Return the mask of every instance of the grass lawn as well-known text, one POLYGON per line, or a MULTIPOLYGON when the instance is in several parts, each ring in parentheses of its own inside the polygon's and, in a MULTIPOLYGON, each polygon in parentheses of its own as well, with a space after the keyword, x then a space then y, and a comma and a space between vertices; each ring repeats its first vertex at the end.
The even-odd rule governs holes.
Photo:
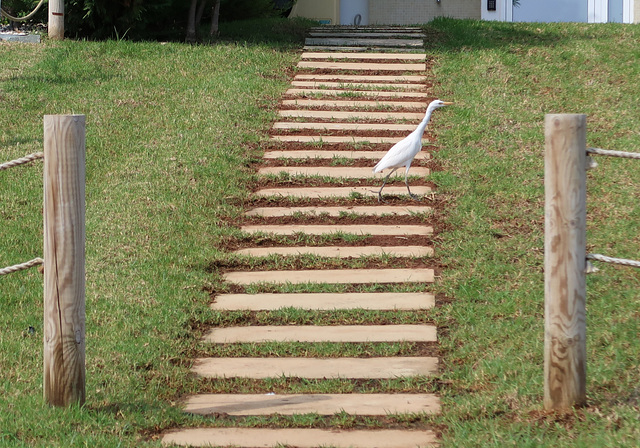
MULTIPOLYGON (((443 305, 429 314, 317 313, 286 310, 249 316, 244 313, 213 314, 208 308, 210 291, 223 291, 219 268, 251 262, 230 259, 220 248, 240 233, 226 224, 239 217, 257 178, 249 164, 259 158, 281 94, 288 86, 306 23, 281 21, 253 22, 221 30, 228 37, 209 47, 164 43, 46 41, 39 45, 0 44, 0 92, 0 162, 41 150, 43 114, 79 113, 87 116, 87 403, 83 408, 57 409, 42 404, 42 276, 35 268, 0 278, 0 447, 159 446, 157 431, 178 426, 230 424, 229 420, 184 415, 175 404, 183 395, 199 391, 436 391, 443 397, 444 413, 436 417, 395 419, 395 426, 437 425, 445 446, 636 446, 640 436, 640 272, 607 264, 588 279, 588 406, 567 415, 546 414, 542 407, 543 291, 543 119, 546 112, 588 113, 588 145, 610 149, 640 151, 639 27, 618 25, 510 24, 439 19, 427 25, 437 96, 457 103, 433 119, 440 149, 433 155, 444 169, 431 176, 448 208, 438 218, 446 224, 436 251, 445 269, 435 288, 443 305), (354 383, 340 380, 308 382, 282 380, 207 382, 189 375, 190 359, 204 352, 199 340, 206 325, 242 323, 251 318, 263 323, 435 322, 440 326, 443 370, 439 378, 354 383)), ((588 173, 588 250, 626 258, 640 258, 640 206, 640 167, 636 161, 598 158, 600 167, 588 173)), ((42 255, 42 165, 38 163, 0 173, 0 268, 42 255)), ((213 355, 282 353, 355 356, 412 354, 411 344, 393 346, 281 345, 247 346, 208 348, 213 355)), ((342 414, 326 419, 310 417, 240 419, 240 425, 376 427, 384 423, 374 419, 354 419, 342 414)), ((295 262, 303 266, 319 262, 310 256, 295 262)), ((274 258, 264 262, 272 266, 284 261, 274 258)))
MULTIPOLYGON (((544 151, 543 122, 545 113, 584 113, 588 115, 587 145, 608 149, 640 152, 640 51, 638 26, 570 24, 516 24, 444 20, 437 20, 426 27, 433 39, 428 50, 434 54, 438 96, 457 103, 436 120, 441 150, 435 155, 445 170, 434 175, 441 196, 450 203, 445 218, 449 226, 439 250, 447 267, 437 290, 454 300, 439 310, 445 370, 442 379, 444 439, 446 446, 639 446, 640 425, 640 270, 599 264, 601 271, 587 277, 588 406, 567 415, 546 414, 542 408, 544 297, 543 272, 544 218, 544 151)), ((640 260, 640 166, 637 161, 598 157, 599 168, 588 172, 587 251, 640 260)))

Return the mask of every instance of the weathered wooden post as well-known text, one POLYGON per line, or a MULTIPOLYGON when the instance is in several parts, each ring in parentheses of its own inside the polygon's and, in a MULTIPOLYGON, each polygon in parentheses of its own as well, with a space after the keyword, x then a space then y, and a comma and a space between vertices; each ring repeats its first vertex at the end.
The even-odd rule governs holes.
POLYGON ((45 115, 44 122, 44 398, 50 405, 65 406, 75 403, 84 404, 85 396, 85 119, 84 115, 45 115))
POLYGON ((64 0, 49 0, 48 5, 48 38, 60 40, 64 39, 64 0))
POLYGON ((563 409, 586 404, 586 281, 585 277, 586 255, 586 116, 574 114, 551 114, 545 116, 545 254, 544 258, 545 298, 544 400, 545 409, 563 409))

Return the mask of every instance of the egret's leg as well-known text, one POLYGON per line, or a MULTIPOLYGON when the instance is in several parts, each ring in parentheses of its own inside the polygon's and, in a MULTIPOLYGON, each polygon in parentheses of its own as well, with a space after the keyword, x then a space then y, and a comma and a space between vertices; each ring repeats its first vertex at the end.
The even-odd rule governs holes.
POLYGON ((381 193, 389 178, 398 168, 396 167, 395 169, 394 167, 384 179, 382 186, 378 192, 378 201, 380 202, 384 202, 386 201, 382 200, 382 196, 381 193))
POLYGON ((410 197, 416 200, 419 200, 419 196, 412 193, 411 192, 409 187, 408 178, 408 174, 410 166, 410 164, 408 164, 405 173, 405 185, 407 186, 408 192, 410 197))

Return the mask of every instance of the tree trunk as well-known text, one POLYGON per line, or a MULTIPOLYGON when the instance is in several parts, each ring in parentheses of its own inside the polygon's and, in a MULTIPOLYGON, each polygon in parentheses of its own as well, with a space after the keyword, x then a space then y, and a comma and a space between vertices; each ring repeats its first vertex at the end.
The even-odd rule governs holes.
POLYGON ((210 32, 210 36, 214 36, 218 34, 219 30, 218 22, 219 22, 220 0, 214 0, 214 3, 212 9, 212 15, 210 32))
POLYGON ((196 16, 195 22, 196 26, 196 29, 199 28, 201 22, 205 7, 208 3, 209 0, 201 0, 198 6, 196 16))
POLYGON ((191 3, 189 11, 187 27, 186 34, 186 42, 191 43, 196 42, 196 15, 198 0, 191 0, 191 3))

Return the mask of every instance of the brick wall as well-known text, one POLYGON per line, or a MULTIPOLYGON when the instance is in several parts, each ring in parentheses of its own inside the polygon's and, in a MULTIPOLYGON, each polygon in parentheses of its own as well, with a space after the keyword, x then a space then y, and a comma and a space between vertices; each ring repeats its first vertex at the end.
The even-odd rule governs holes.
POLYGON ((388 24, 401 25, 422 24, 431 21, 433 18, 443 16, 463 19, 467 18, 474 19, 481 19, 481 1, 477 0, 442 0, 438 3, 437 0, 369 0, 369 20, 371 24, 388 24))

